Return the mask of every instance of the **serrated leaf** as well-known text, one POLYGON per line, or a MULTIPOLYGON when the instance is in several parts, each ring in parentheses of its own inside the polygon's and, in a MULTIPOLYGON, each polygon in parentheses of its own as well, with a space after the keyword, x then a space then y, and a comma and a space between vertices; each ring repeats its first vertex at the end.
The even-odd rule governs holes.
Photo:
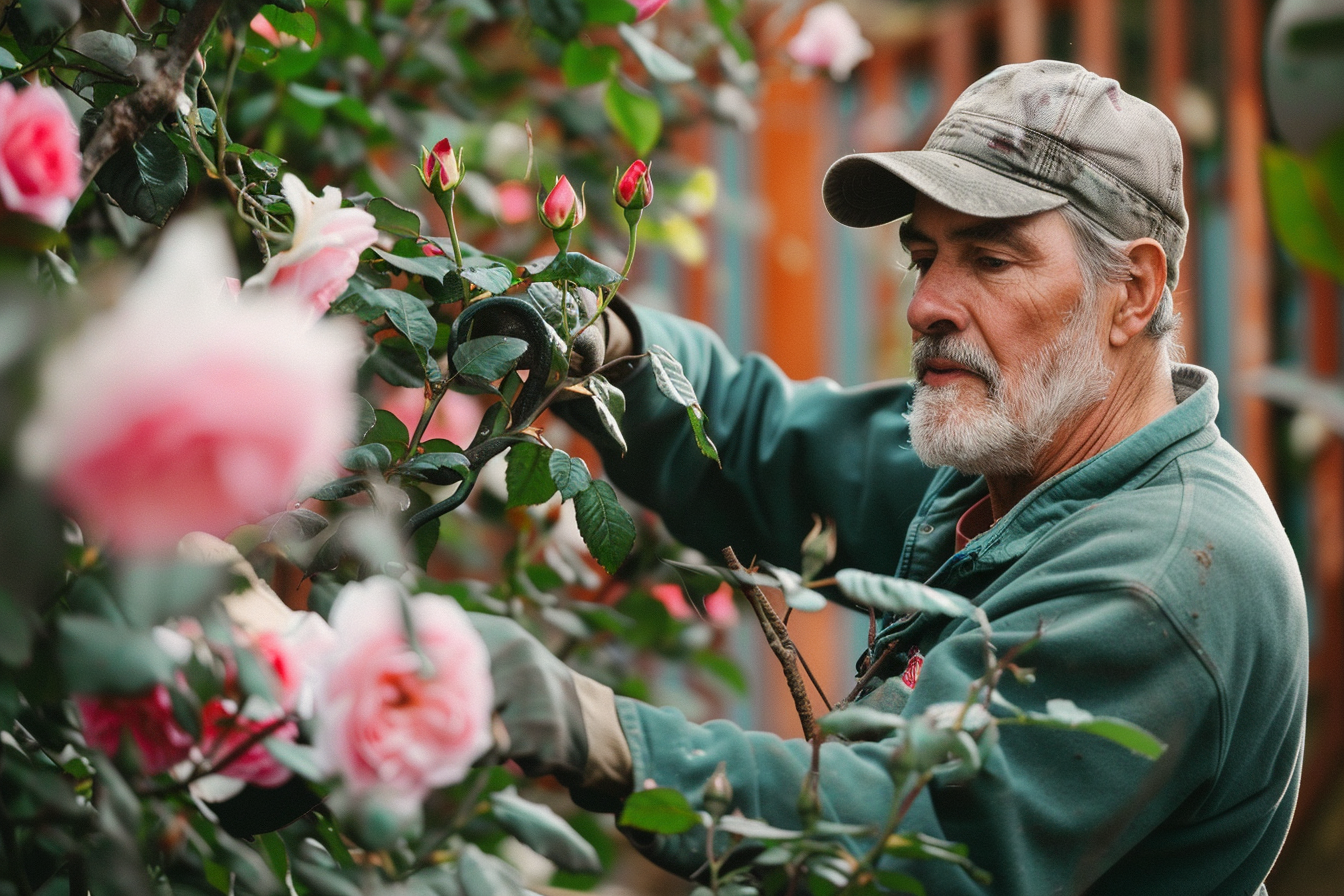
POLYGON ((142 692, 156 684, 166 684, 172 681, 174 666, 148 631, 132 629, 97 617, 71 614, 64 617, 58 622, 57 655, 69 692, 84 694, 133 694, 142 692))
POLYGON ((683 833, 702 823, 701 817, 690 805, 685 796, 678 791, 668 788, 651 788, 633 793, 625 801, 618 824, 623 827, 628 827, 669 835, 683 833))
POLYGON ((583 459, 573 457, 562 451, 557 449, 552 452, 548 464, 551 477, 563 500, 569 500, 588 487, 592 481, 591 473, 583 459))
POLYGON ((490 797, 493 813, 503 828, 525 845, 568 871, 596 873, 603 870, 596 849, 549 807, 531 802, 520 797, 513 787, 504 790, 493 793, 490 797))
POLYGON ((453 364, 457 374, 489 382, 500 379, 513 369, 517 361, 528 349, 528 342, 511 336, 491 335, 472 339, 460 344, 453 356, 453 364))
POLYGON ((695 441, 702 455, 713 461, 718 466, 723 466, 717 449, 706 430, 707 419, 703 410, 697 403, 688 407, 687 411, 695 441))
POLYGON ((627 449, 627 444, 621 430, 620 421, 625 409, 625 400, 624 393, 600 375, 592 375, 585 380, 585 385, 591 393, 600 419, 605 429, 617 442, 623 455, 627 449))
POLYGON ((915 612, 925 612, 956 617, 971 617, 975 615, 975 607, 964 597, 911 580, 875 574, 867 571, 849 568, 836 573, 837 586, 852 601, 885 612, 904 614, 915 612))
POLYGON ((532 280, 537 283, 565 281, 593 290, 619 283, 622 279, 620 273, 578 252, 567 252, 556 256, 543 268, 530 275, 532 280))
POLYGON ((445 256, 426 256, 422 255, 410 256, 397 255, 374 247, 372 251, 394 268, 407 273, 442 281, 444 277, 456 271, 456 264, 452 259, 445 256))
POLYGON ((501 263, 492 261, 480 262, 473 262, 467 261, 460 272, 461 278, 490 294, 497 295, 504 293, 512 284, 513 280, 511 270, 501 263))
POLYGON ((407 461, 397 468, 397 472, 404 477, 412 480, 429 482, 436 485, 450 485, 464 478, 470 472, 470 463, 463 454, 456 452, 426 452, 407 461))
POLYGON ((630 25, 622 23, 618 27, 619 32, 626 43, 635 53, 648 72, 654 79, 667 83, 677 83, 691 80, 696 74, 691 67, 656 44, 630 25))
POLYGON ((532 442, 521 442, 510 447, 506 463, 507 506, 513 507, 540 504, 548 500, 557 491, 549 470, 551 449, 532 442))
POLYGON ((644 156, 655 146, 661 133, 662 117, 658 103, 649 96, 635 93, 625 88, 617 77, 608 82, 604 97, 604 109, 612 126, 634 149, 637 155, 644 156))
MULTIPOLYGON (((365 208, 373 216, 378 230, 398 236, 418 239, 420 235, 420 218, 415 212, 401 206, 384 197, 374 197, 365 208)), ((306 15, 302 18, 311 20, 306 15)), ((435 279, 441 279, 441 274, 435 279)))
POLYGON ((816 721, 825 733, 837 735, 849 740, 881 740, 906 727, 906 721, 902 716, 885 712, 867 706, 859 705, 830 712, 816 721))
POLYGON ((674 402, 688 408, 698 404, 697 396, 679 361, 663 348, 655 345, 650 348, 648 357, 659 391, 674 402))
POLYGON ((574 499, 577 524, 581 535, 591 554, 608 573, 614 573, 628 555, 634 544, 636 532, 633 520, 620 504, 612 487, 603 480, 593 480, 588 488, 578 493, 574 499))
POLYGON ((437 371, 437 366, 428 357, 437 336, 437 323, 425 305, 416 297, 400 290, 378 290, 378 294, 385 302, 385 309, 389 321, 412 345, 420 362, 428 372, 431 366, 437 371))
POLYGON ((117 152, 100 170, 95 178, 96 185, 126 213, 161 227, 171 212, 185 197, 188 185, 187 165, 182 153, 168 136, 156 126, 145 133, 138 142, 117 152))

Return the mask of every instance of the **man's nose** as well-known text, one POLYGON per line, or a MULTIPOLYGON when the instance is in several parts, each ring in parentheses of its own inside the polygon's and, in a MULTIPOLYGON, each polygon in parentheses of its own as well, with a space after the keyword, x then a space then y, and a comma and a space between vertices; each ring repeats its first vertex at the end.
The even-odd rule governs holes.
POLYGON ((915 335, 943 335, 964 330, 968 323, 965 305, 958 296, 958 291, 952 277, 935 262, 920 275, 907 310, 907 321, 915 335))

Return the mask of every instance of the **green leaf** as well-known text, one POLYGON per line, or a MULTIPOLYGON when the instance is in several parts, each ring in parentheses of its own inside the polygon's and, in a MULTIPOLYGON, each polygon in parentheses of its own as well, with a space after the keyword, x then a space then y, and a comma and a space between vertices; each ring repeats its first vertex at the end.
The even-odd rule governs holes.
POLYGON ((324 780, 326 776, 315 748, 305 745, 271 737, 262 742, 267 751, 281 764, 306 780, 318 782, 324 780))
POLYGON ((609 24, 632 23, 638 12, 628 0, 581 0, 586 12, 586 19, 589 24, 609 24))
POLYGON ((582 458, 575 458, 558 449, 552 452, 549 462, 549 473, 563 500, 572 499, 590 485, 592 480, 590 471, 582 458))
POLYGON ((373 443, 355 447, 344 452, 341 456, 340 463, 347 469, 358 471, 385 470, 390 467, 393 461, 391 452, 386 446, 379 443, 373 443))
POLYGON ((905 894, 909 896, 926 896, 926 889, 918 879, 906 873, 886 870, 878 870, 874 874, 886 891, 905 894))
POLYGON ((469 340, 461 344, 454 353, 453 364, 458 374, 490 382, 500 379, 514 368, 516 361, 528 350, 528 343, 522 339, 499 335, 492 335, 469 340))
POLYGON ((707 420, 705 413, 699 405, 695 404, 687 408, 688 415, 697 446, 703 455, 713 461, 721 468, 722 464, 717 449, 707 433, 705 428, 707 420))
POLYGON ((648 358, 655 378, 655 382, 662 394, 684 407, 690 407, 699 403, 693 386, 685 375, 681 363, 665 349, 655 345, 650 348, 648 358))
POLYGON ((422 255, 408 256, 397 255, 374 247, 373 251, 391 266, 404 272, 441 281, 447 275, 454 272, 456 268, 455 262, 446 256, 426 256, 422 255))
POLYGON ((662 117, 658 103, 649 96, 633 92, 624 87, 616 77, 609 81, 604 97, 604 109, 612 126, 634 149, 637 155, 644 156, 655 146, 661 133, 662 117))
POLYGON ((128 622, 134 627, 148 628, 178 616, 198 615, 199 611, 228 590, 230 575, 223 567, 183 563, 166 565, 139 563, 128 567, 117 580, 119 603, 128 622))
MULTIPOLYGON (((366 207, 366 211, 373 215, 377 229, 396 236, 418 239, 420 235, 420 218, 416 213, 399 205, 384 197, 374 197, 366 207)), ((441 275, 435 279, 441 279, 441 275)))
POLYGON ((691 67, 656 44, 630 25, 620 23, 618 30, 625 42, 635 53, 648 72, 654 79, 667 83, 676 83, 694 79, 695 73, 691 67))
POLYGON ((628 555, 634 544, 636 532, 633 520, 620 504, 612 487, 603 480, 593 480, 589 487, 575 495, 574 502, 577 522, 581 535, 591 554, 608 573, 614 573, 628 555))
POLYGON ((342 92, 321 89, 298 83, 289 83, 286 89, 293 98, 304 105, 316 109, 326 109, 336 105, 343 97, 342 92))
POLYGON ((741 668, 728 657, 710 650, 698 650, 692 656, 692 661, 697 665, 716 677, 734 691, 744 696, 748 694, 748 681, 741 668))
POLYGON ((4 589, 0 589, 0 662, 13 667, 25 666, 31 658, 31 639, 32 631, 27 611, 4 589))
POLYGON ((397 468, 397 472, 405 478, 417 481, 426 481, 436 485, 450 485, 466 477, 470 470, 469 460, 462 454, 455 452, 427 452, 409 460, 397 468))
MULTIPOLYGON (((618 70, 621 59, 620 52, 612 46, 602 46, 588 47, 579 41, 572 41, 566 45, 561 58, 561 69, 567 86, 577 88, 602 82, 618 70)), ((625 0, 619 0, 624 4, 625 0)))
POLYGON ((618 824, 623 827, 629 827, 669 835, 684 833, 702 823, 701 817, 691 806, 683 794, 670 788, 652 788, 633 793, 625 801, 618 824))
POLYGON ((585 20, 585 12, 583 6, 576 0, 527 0, 528 11, 534 23, 562 42, 566 42, 573 39, 583 27, 585 20))
POLYGON ((437 335, 437 323, 423 302, 411 294, 395 290, 377 290, 378 295, 386 302, 385 311, 389 321, 412 345, 418 359, 428 374, 431 367, 436 375, 439 369, 429 356, 437 335))
POLYGON ((552 282, 566 280, 574 284, 594 290, 619 283, 622 279, 620 273, 577 252, 568 252, 563 254, 557 254, 545 268, 530 277, 535 282, 552 282))
POLYGON ((764 821, 735 815, 726 815, 719 820, 718 829, 739 836, 772 841, 801 839, 805 836, 805 832, 778 828, 764 821))
POLYGON ((134 694, 142 692, 156 684, 172 682, 174 667, 172 662, 157 644, 149 631, 131 629, 97 617, 78 615, 67 615, 58 622, 57 655, 69 692, 84 694, 134 694))
POLYGON ((503 828, 524 844, 566 870, 580 872, 600 872, 602 868, 596 849, 549 807, 531 802, 520 797, 513 787, 493 793, 490 797, 493 813, 503 828))
POLYGON ((556 491, 556 485, 553 481, 549 469, 552 450, 532 442, 521 442, 510 447, 506 464, 507 506, 511 507, 540 504, 548 500, 556 491))
POLYGON ((1344 209, 1332 202, 1326 181, 1315 162, 1280 146, 1266 145, 1262 152, 1270 220, 1277 238, 1287 251, 1300 262, 1325 272, 1337 280, 1344 280, 1344 209))
POLYGON ((261 13, 275 28, 277 32, 290 35, 310 45, 314 43, 316 36, 316 22, 313 17, 302 12, 303 0, 294 0, 293 4, 298 6, 298 10, 288 11, 278 8, 274 5, 262 6, 261 13))
POLYGON ((826 734, 833 734, 849 740, 881 740, 906 727, 906 720, 900 715, 884 712, 867 706, 856 705, 828 713, 817 720, 820 727, 826 734))
POLYGON ((364 435, 362 443, 383 443, 392 451, 394 459, 399 459, 405 453, 410 437, 407 426, 393 413, 384 409, 376 409, 375 414, 375 423, 364 435))
POLYGON ((599 417, 605 428, 618 444, 622 455, 628 449, 620 426, 620 419, 623 415, 625 407, 624 393, 600 375, 592 375, 585 380, 585 384, 592 394, 599 417))
POLYGON ((947 591, 932 588, 912 580, 880 575, 865 571, 849 568, 836 573, 837 585, 846 596, 855 602, 885 612, 900 614, 923 612, 956 617, 971 617, 975 615, 975 607, 965 598, 947 591))
POLYGON ((137 53, 136 45, 127 35, 101 30, 92 30, 79 35, 71 41, 72 48, 77 52, 101 64, 112 71, 126 72, 137 53))
POLYGON ((510 268, 498 262, 492 261, 465 262, 460 272, 461 278, 478 287, 488 293, 496 295, 502 294, 512 285, 513 279, 512 272, 510 268))
POLYGON ((1070 700, 1060 698, 1048 700, 1046 713, 1030 712, 1024 717, 1012 717, 999 719, 999 724, 1014 724, 1081 731, 1108 739, 1145 758, 1156 760, 1166 751, 1166 745, 1142 728, 1123 719, 1095 716, 1077 706, 1070 700))
POLYGON ((16 69, 22 67, 16 59, 9 51, 0 45, 0 70, 7 69, 16 69))
POLYGON ((185 197, 188 185, 186 160, 167 134, 157 126, 146 132, 140 141, 117 152, 102 168, 95 177, 95 184, 126 213, 161 227, 171 212, 185 197))
POLYGON ((311 497, 317 500, 327 502, 340 500, 367 489, 369 485, 367 478, 361 474, 337 479, 325 484, 312 493, 311 497))
POLYGON ((475 844, 468 843, 460 851, 458 863, 458 878, 465 896, 526 896, 516 869, 497 857, 483 853, 475 844))

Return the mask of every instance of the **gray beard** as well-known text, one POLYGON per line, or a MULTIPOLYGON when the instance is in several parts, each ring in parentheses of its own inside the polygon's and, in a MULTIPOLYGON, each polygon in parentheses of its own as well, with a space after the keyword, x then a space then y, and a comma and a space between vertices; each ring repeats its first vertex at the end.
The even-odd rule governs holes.
POLYGON ((1028 474, 1034 470, 1043 450, 1066 424, 1106 397, 1113 372, 1105 365, 1101 346, 1093 329, 1095 318, 1084 300, 1057 337, 1028 365, 1022 383, 1005 388, 998 366, 986 352, 951 337, 924 337, 915 344, 912 363, 918 376, 925 362, 932 357, 947 357, 980 374, 988 385, 985 401, 961 394, 964 384, 934 387, 917 384, 909 419, 912 446, 923 463, 929 466, 950 466, 966 474, 1006 476, 1028 474))

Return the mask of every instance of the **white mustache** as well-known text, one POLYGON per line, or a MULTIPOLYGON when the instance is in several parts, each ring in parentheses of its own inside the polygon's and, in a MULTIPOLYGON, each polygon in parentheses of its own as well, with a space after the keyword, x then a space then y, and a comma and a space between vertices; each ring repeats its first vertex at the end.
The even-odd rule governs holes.
POLYGON ((996 392, 1001 382, 1001 375, 998 365, 986 351, 963 340, 950 336, 925 336, 916 341, 912 348, 912 368, 917 379, 922 380, 931 361, 941 358, 961 366, 985 380, 992 394, 996 392))

